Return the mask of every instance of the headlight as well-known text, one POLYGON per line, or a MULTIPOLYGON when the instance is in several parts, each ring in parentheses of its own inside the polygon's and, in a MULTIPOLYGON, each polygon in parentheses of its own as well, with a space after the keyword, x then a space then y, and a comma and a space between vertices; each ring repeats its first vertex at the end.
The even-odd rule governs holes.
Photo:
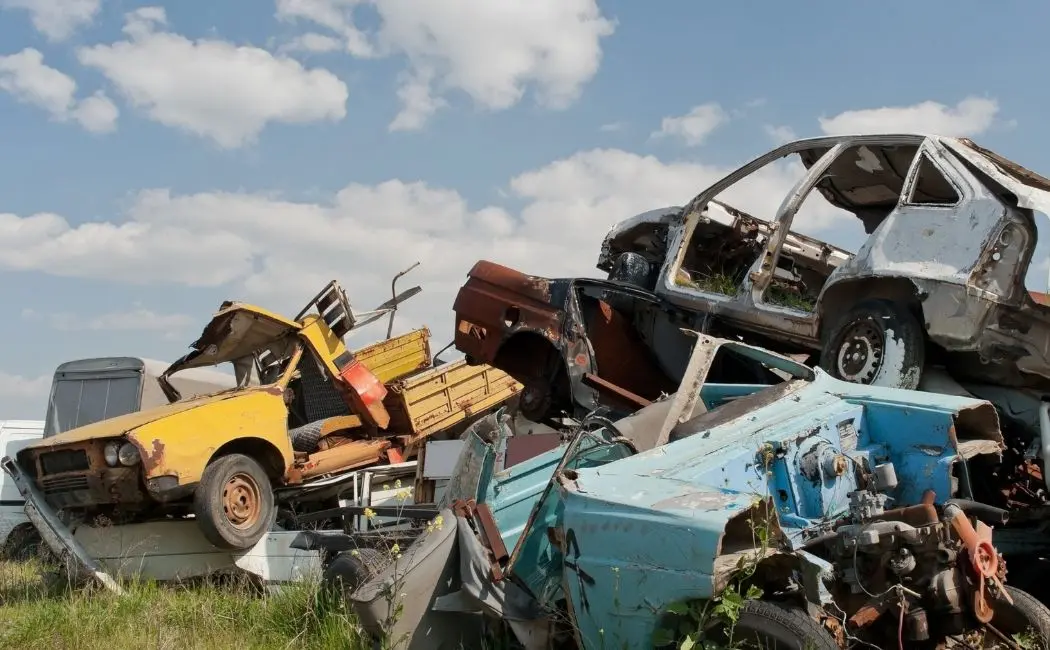
POLYGON ((118 466, 119 458, 119 453, 122 444, 121 441, 111 441, 106 444, 104 448, 104 457, 106 464, 112 467, 118 466))
POLYGON ((140 462, 140 454, 138 449, 134 444, 127 442, 120 446, 117 454, 120 464, 126 466, 132 466, 140 462))

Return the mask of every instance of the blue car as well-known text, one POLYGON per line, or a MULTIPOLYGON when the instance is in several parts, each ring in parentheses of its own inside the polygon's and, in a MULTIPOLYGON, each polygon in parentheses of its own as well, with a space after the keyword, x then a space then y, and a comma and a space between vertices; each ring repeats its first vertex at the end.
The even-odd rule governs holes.
POLYGON ((526 648, 758 647, 805 648, 1043 648, 1050 637, 1050 612, 1028 594, 1005 584, 1005 563, 993 542, 992 527, 1004 520, 1005 512, 972 500, 969 460, 1003 451, 997 413, 989 402, 968 398, 847 383, 773 353, 739 343, 699 335, 678 392, 615 422, 593 414, 568 439, 529 440, 504 413, 482 420, 468 431, 455 479, 442 504, 442 530, 423 535, 395 562, 352 595, 366 629, 408 637, 408 647, 454 647, 494 621, 506 625, 526 648), (711 367, 727 356, 761 366, 781 380, 770 384, 717 384, 704 381, 711 367), (395 609, 403 615, 392 625, 382 614, 395 609), (390 601, 411 593, 398 609, 390 601))

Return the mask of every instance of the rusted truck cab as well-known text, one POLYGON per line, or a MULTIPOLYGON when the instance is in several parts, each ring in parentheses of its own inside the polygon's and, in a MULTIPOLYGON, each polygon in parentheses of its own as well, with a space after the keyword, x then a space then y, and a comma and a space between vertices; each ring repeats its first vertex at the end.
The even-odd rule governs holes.
MULTIPOLYGON (((398 376, 371 370, 343 345, 342 337, 354 326, 354 316, 341 289, 334 281, 311 304, 317 311, 289 319, 256 306, 233 302, 223 303, 189 353, 169 366, 157 381, 171 403, 74 428, 22 449, 16 459, 53 507, 85 515, 104 515, 119 521, 147 513, 151 516, 192 512, 209 541, 221 548, 248 548, 271 527, 275 513, 273 485, 300 483, 314 473, 374 463, 392 443, 366 434, 386 427, 391 418, 383 403, 387 393, 384 383, 398 376), (363 438, 358 445, 346 445, 311 456, 295 453, 291 434, 305 414, 314 421, 327 418, 341 428, 358 430, 363 438), (168 378, 184 370, 225 364, 233 364, 237 387, 184 400, 168 378)), ((430 365, 429 350, 422 347, 409 368, 397 363, 376 365, 388 371, 409 372, 430 365)))
MULTIPOLYGON (((470 362, 491 364, 524 384, 519 404, 523 414, 533 420, 564 417, 578 418, 602 406, 614 414, 628 414, 675 390, 684 373, 695 339, 682 329, 703 322, 703 314, 679 309, 646 290, 628 283, 595 279, 548 279, 529 275, 483 259, 475 264, 455 299, 456 329, 454 343, 470 362)), ((730 360, 715 371, 739 378, 743 372, 751 383, 765 384, 776 379, 770 375, 752 376, 749 368, 734 367, 730 360)))

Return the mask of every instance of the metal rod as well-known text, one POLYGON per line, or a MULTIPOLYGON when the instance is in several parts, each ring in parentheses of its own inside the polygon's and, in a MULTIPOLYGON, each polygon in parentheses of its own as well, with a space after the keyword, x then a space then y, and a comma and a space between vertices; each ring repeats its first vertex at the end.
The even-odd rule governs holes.
POLYGON ((395 275, 391 283, 391 291, 392 299, 395 301, 391 309, 387 335, 386 338, 391 339, 394 320, 398 306, 396 301, 397 297, 396 288, 396 283, 398 279, 405 275, 420 264, 418 261, 411 266, 395 275))

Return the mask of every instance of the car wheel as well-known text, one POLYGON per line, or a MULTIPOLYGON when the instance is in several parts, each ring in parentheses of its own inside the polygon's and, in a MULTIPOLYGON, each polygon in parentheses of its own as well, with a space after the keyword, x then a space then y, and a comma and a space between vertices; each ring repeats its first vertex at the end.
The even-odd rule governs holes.
MULTIPOLYGON (((997 599, 992 603, 993 613, 992 623, 998 631, 1019 642, 1019 646, 1025 648, 1046 648, 1050 642, 1050 610, 1031 595, 1010 585, 1004 586, 1013 603, 1009 603, 1004 599, 997 599)), ((979 647, 995 648, 1000 639, 986 631, 985 645, 979 647)))
MULTIPOLYGON (((730 628, 720 622, 707 626, 703 633, 703 643, 699 643, 693 638, 694 647, 709 647, 766 650, 776 649, 805 650, 841 650, 834 638, 821 624, 799 608, 776 602, 759 600, 745 600, 741 606, 735 625, 730 628)), ((684 647, 681 638, 672 647, 684 647)))
POLYGON ((217 459, 206 467, 194 498, 194 512, 204 536, 214 545, 219 548, 240 550, 249 548, 259 541, 269 530, 276 516, 273 493, 268 476, 263 468, 256 460, 241 454, 230 454, 217 459))
POLYGON ((340 552, 325 569, 322 576, 322 584, 331 594, 335 594, 346 600, 358 589, 376 575, 385 565, 383 553, 376 549, 370 548, 362 548, 352 551, 340 552))
POLYGON ((836 378, 854 383, 916 390, 919 384, 924 363, 925 345, 924 328, 905 305, 884 300, 870 300, 855 306, 838 322, 825 340, 821 356, 821 367, 836 378))

